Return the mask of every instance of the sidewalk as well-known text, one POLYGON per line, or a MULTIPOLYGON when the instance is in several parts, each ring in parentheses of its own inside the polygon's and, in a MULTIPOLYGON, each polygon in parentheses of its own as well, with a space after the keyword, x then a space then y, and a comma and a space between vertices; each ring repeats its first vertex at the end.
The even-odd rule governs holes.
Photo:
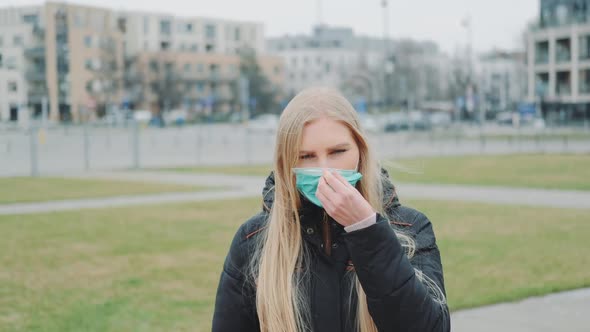
MULTIPOLYGON (((32 203, 24 203, 0 205, 0 215, 37 213, 81 209, 86 208, 101 208, 165 203, 228 199, 260 196, 264 185, 265 177, 213 174, 201 174, 158 172, 95 172, 97 173, 67 175, 72 178, 114 179, 135 181, 224 187, 230 189, 221 191, 207 191, 191 193, 173 193, 125 196, 105 198, 72 200, 32 203)), ((590 192, 515 188, 469 186, 451 185, 436 185, 403 183, 397 185, 398 193, 402 200, 410 198, 417 199, 450 200, 502 204, 546 207, 590 209, 590 192)))
POLYGON ((508 332, 586 332, 590 330, 590 317, 589 313, 590 303, 590 288, 552 294, 540 297, 535 297, 512 303, 506 303, 455 312, 451 316, 452 331, 457 332, 495 332, 499 331, 508 332))

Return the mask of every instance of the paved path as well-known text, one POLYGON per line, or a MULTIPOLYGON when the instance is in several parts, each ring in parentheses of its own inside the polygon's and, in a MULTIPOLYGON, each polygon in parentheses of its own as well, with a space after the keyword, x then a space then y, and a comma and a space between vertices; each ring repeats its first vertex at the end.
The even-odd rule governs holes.
MULTIPOLYGON (((69 174, 68 177, 79 178, 92 178, 126 180, 208 186, 222 186, 226 190, 205 191, 190 193, 170 193, 73 200, 58 201, 35 203, 24 203, 0 205, 0 215, 40 213, 88 208, 99 208, 179 202, 241 198, 261 195, 262 188, 264 184, 264 177, 215 174, 204 174, 153 172, 98 172, 83 174, 69 174)), ((590 193, 581 191, 544 190, 536 189, 510 188, 496 188, 472 186, 445 185, 405 184, 398 184, 398 193, 402 199, 409 198, 479 202, 518 205, 590 209, 590 193)))
POLYGON ((590 288, 553 294, 541 297, 535 297, 512 303, 506 303, 455 312, 451 316, 452 332, 499 332, 586 332, 590 331, 590 288))

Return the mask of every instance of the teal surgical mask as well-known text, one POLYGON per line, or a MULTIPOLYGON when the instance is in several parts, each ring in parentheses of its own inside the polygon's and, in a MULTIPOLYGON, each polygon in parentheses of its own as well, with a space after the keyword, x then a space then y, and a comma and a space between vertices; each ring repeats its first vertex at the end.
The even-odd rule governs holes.
MULTIPOLYGON (((316 193, 320 179, 323 173, 324 168, 292 168, 296 176, 296 185, 298 189, 306 198, 319 207, 323 207, 319 199, 317 198, 316 193)), ((341 175, 353 186, 362 178, 362 174, 355 170, 326 169, 336 171, 341 175)))

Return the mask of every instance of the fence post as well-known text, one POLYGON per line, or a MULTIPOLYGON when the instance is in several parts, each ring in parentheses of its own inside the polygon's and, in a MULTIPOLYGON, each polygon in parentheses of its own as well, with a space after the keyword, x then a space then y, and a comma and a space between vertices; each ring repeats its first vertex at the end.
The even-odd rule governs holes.
POLYGON ((138 169, 140 168, 140 152, 139 131, 139 124, 137 121, 133 121, 132 130, 132 134, 133 164, 133 168, 137 170, 138 169))
POLYGON ((38 152, 38 131, 36 126, 33 121, 29 126, 30 149, 30 157, 31 177, 39 177, 38 152))

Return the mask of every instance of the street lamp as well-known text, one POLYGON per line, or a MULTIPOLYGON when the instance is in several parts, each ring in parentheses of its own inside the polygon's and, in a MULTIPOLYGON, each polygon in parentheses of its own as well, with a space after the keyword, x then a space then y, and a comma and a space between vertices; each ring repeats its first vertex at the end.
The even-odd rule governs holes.
POLYGON ((381 4, 383 11, 383 33, 385 68, 385 80, 384 85, 385 89, 384 98, 384 107, 391 107, 391 77, 395 69, 395 59, 391 53, 390 49, 389 30, 389 23, 388 0, 382 0, 381 4))

